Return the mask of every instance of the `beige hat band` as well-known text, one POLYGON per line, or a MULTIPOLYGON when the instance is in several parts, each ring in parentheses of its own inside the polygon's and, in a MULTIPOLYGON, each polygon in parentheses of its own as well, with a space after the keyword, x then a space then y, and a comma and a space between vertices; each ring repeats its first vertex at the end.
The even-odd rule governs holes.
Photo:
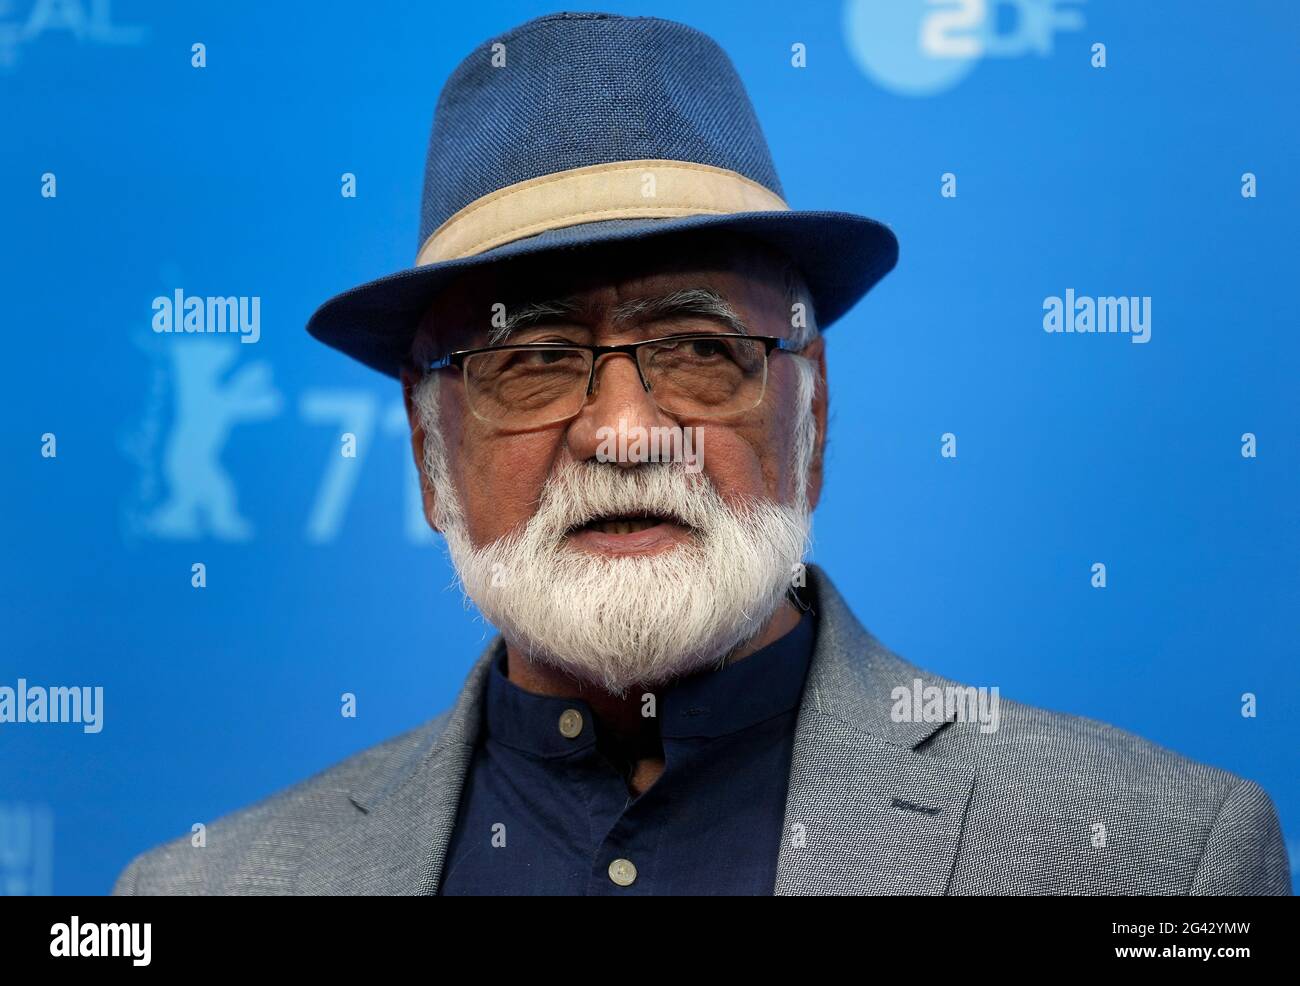
POLYGON ((483 196, 454 214, 427 238, 416 257, 416 267, 468 257, 523 238, 554 229, 611 219, 668 218, 696 215, 790 210, 788 205, 774 192, 734 171, 690 162, 654 159, 616 162, 572 169, 516 183, 483 196))

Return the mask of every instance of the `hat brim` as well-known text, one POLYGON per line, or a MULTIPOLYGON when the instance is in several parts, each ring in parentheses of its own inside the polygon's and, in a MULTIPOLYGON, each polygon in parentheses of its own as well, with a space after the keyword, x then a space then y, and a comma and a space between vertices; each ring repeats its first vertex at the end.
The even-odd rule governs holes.
POLYGON ((310 318, 307 331, 317 339, 390 376, 397 377, 409 353, 418 324, 436 294, 458 276, 470 270, 511 258, 574 250, 592 244, 644 239, 692 230, 728 229, 763 241, 785 254, 800 267, 812 297, 817 323, 823 330, 843 315, 897 264, 898 242, 889 227, 872 219, 847 213, 820 211, 784 211, 700 215, 666 219, 609 220, 550 230, 470 257, 412 268, 355 287, 324 302, 310 318))

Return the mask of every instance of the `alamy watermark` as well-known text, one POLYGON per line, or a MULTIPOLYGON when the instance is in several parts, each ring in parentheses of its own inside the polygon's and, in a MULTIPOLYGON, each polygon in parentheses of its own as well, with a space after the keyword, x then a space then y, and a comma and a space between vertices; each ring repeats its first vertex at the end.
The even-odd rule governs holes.
POLYGON ((0 724, 47 723, 83 723, 83 732, 91 734, 98 733, 103 729, 103 686, 75 686, 29 686, 26 678, 18 678, 17 687, 0 686, 0 724))
POLYGON ((704 433, 702 428, 676 425, 644 427, 640 425, 629 427, 625 419, 619 419, 618 427, 604 426, 597 429, 598 446, 596 452, 596 461, 624 463, 669 462, 682 463, 687 473, 699 473, 703 468, 704 433))
POLYGON ((1043 330, 1048 333, 1112 334, 1116 333, 1129 334, 1131 342, 1136 344, 1149 342, 1152 328, 1152 300, 1150 296, 1104 297, 1076 296, 1073 288, 1067 288, 1064 297, 1048 296, 1043 300, 1043 330))
POLYGON ((153 299, 152 306, 153 311, 152 328, 155 333, 204 333, 239 334, 241 343, 257 343, 260 338, 260 296, 186 296, 183 289, 176 289, 171 296, 159 296, 153 299))
POLYGON ((925 685, 921 679, 915 678, 909 686, 901 685, 891 689, 891 719, 895 722, 980 722, 980 732, 987 734, 996 732, 1000 723, 999 707, 1000 695, 998 687, 948 686, 925 685))
POLYGON ((78 915, 72 915, 69 921, 52 924, 50 929, 51 941, 49 950, 52 957, 86 958, 91 957, 112 957, 129 958, 134 966, 148 966, 151 961, 151 922, 111 923, 81 922, 78 915))

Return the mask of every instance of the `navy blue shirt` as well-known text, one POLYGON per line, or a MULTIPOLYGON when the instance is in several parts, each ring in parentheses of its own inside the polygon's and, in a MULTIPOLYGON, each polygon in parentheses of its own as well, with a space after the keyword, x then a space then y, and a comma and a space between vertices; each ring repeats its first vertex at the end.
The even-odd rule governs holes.
POLYGON ((796 627, 778 640, 731 665, 689 676, 656 693, 657 713, 640 739, 619 742, 597 722, 587 702, 528 693, 507 679, 504 648, 492 661, 484 696, 482 731, 466 781, 440 884, 441 894, 682 895, 716 894, 763 895, 773 894, 797 713, 814 641, 813 613, 806 611, 796 627), (658 754, 661 742, 665 765, 659 778, 637 797, 626 784, 637 757, 658 754))

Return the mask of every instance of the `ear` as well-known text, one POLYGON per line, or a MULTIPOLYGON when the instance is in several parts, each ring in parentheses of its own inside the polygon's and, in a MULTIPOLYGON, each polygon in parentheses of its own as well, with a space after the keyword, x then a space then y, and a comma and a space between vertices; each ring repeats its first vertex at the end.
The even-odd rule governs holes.
POLYGON ((827 433, 829 397, 828 392, 824 337, 820 335, 799 354, 815 362, 816 378, 812 407, 817 432, 808 478, 808 502, 810 510, 815 509, 819 501, 823 480, 824 455, 827 433))
POLYGON ((436 531, 440 531, 434 520, 436 500, 434 491, 428 479, 425 467, 425 432, 413 398, 413 392, 420 379, 412 370, 404 367, 401 371, 401 383, 404 402, 411 434, 411 448, 420 482, 424 515, 431 528, 436 531))

